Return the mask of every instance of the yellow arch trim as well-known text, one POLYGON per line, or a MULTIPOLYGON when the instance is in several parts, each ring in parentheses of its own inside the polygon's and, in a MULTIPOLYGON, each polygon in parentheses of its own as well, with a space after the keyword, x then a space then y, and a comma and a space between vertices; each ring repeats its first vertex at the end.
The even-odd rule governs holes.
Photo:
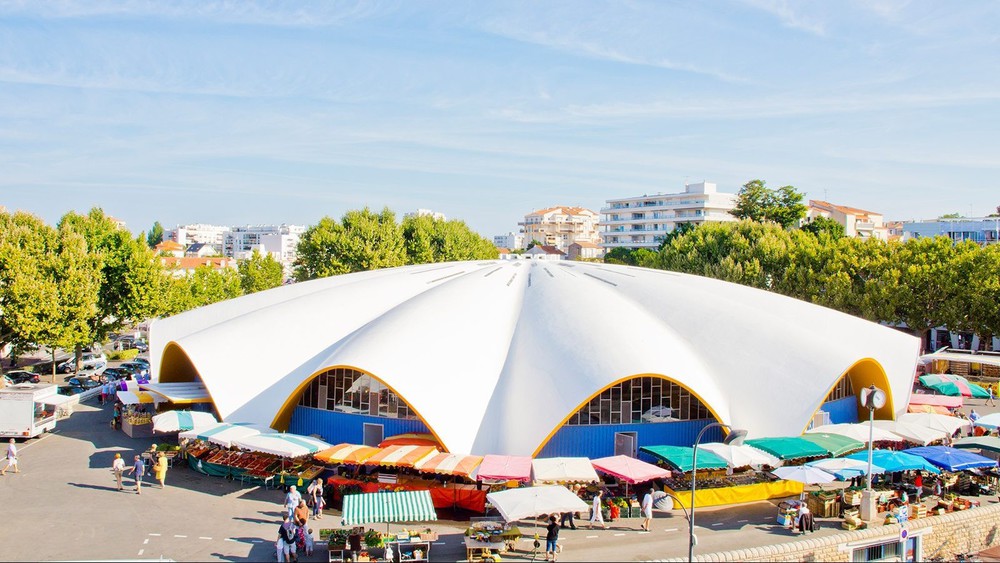
POLYGON ((182 347, 174 341, 169 341, 165 347, 161 359, 160 372, 158 380, 163 383, 184 382, 193 382, 197 379, 203 382, 210 398, 214 414, 219 421, 223 420, 208 385, 201 376, 196 367, 182 347))
MULTIPOLYGON (((849 377, 856 396, 856 401, 859 414, 865 410, 858 394, 862 388, 867 387, 873 384, 885 391, 888 399, 883 407, 875 411, 875 418, 882 420, 895 420, 895 410, 892 394, 887 375, 879 362, 872 358, 863 358, 851 365, 826 391, 820 404, 814 411, 808 420, 811 421, 822 407, 826 398, 844 377, 849 377)), ((809 421, 801 432, 803 433, 808 429, 809 421)))
MULTIPOLYGON (((714 419, 719 422, 723 422, 716 410, 695 391, 678 381, 662 374, 652 373, 640 373, 620 378, 603 387, 588 397, 565 416, 546 437, 534 451, 532 457, 536 457, 547 444, 555 435, 568 421, 568 420, 593 399, 597 397, 610 388, 630 380, 642 377, 649 377, 662 379, 677 385, 691 393, 698 401, 708 409, 714 419)), ((728 434, 728 428, 722 428, 723 432, 728 434)))
POLYGON ((271 427, 278 430, 287 431, 292 414, 299 401, 301 395, 307 386, 320 375, 335 369, 348 369, 360 372, 376 380, 405 401, 408 407, 426 427, 442 447, 445 453, 450 453, 446 445, 427 421, 412 405, 405 397, 383 379, 368 371, 354 366, 346 365, 326 366, 315 372, 298 384, 294 391, 288 396, 272 421, 271 427))

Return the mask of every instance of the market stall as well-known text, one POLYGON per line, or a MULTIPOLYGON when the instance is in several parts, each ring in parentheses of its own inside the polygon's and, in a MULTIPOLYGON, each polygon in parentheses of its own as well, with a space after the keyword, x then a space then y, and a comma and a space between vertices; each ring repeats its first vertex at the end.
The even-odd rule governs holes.
POLYGON ((429 446, 441 450, 442 448, 439 441, 432 434, 426 433, 407 433, 388 437, 378 444, 378 448, 385 448, 391 446, 405 446, 409 445, 416 446, 429 446))
POLYGON ((768 437, 745 440, 746 444, 770 454, 784 461, 791 461, 809 458, 827 457, 829 454, 827 449, 801 437, 768 437))
POLYGON ((910 396, 909 405, 927 405, 944 407, 948 409, 955 409, 962 408, 965 400, 960 396, 950 396, 915 392, 910 396))
POLYGON ((314 454, 314 458, 324 463, 333 464, 340 464, 359 465, 380 451, 378 448, 361 445, 356 445, 343 443, 321 451, 314 454))
MULTIPOLYGON (((541 515, 558 514, 566 512, 588 512, 588 504, 562 485, 548 485, 511 489, 489 493, 487 498, 508 525, 506 530, 510 531, 510 524, 526 518, 535 518, 541 515)), ((475 550, 490 549, 506 549, 506 545, 495 547, 482 545, 481 539, 475 536, 466 538, 467 555, 470 561, 475 550)), ((489 543, 503 543, 502 535, 490 535, 489 543)), ((521 530, 517 530, 518 536, 521 530)))
MULTIPOLYGON (((877 466, 883 468, 886 473, 915 470, 927 471, 935 474, 940 473, 939 469, 921 457, 900 451, 877 449, 872 450, 872 463, 877 466)), ((848 458, 867 462, 868 458, 868 452, 864 451, 849 455, 848 458)))
POLYGON ((230 423, 222 422, 179 433, 179 440, 198 440, 228 448, 234 445, 232 441, 263 433, 274 433, 272 429, 247 423, 230 423))
POLYGON ((669 471, 659 467, 625 455, 618 455, 594 460, 590 462, 596 470, 610 475, 625 482, 633 485, 658 479, 667 478, 671 475, 669 471))
POLYGON ((554 458, 538 458, 532 460, 532 481, 536 484, 559 484, 596 483, 600 480, 590 460, 584 457, 558 457, 554 458))
POLYGON ((898 417, 899 422, 917 424, 952 435, 958 431, 966 432, 972 429, 972 422, 966 419, 962 419, 954 416, 938 414, 924 413, 904 413, 898 417))
POLYGON ((709 443, 699 445, 699 450, 709 451, 723 459, 731 469, 736 469, 749 467, 758 470, 767 467, 775 468, 782 465, 783 461, 772 455, 745 444, 738 445, 719 443, 709 443))
POLYGON ((932 429, 922 425, 899 421, 883 420, 875 420, 873 423, 874 426, 891 432, 900 436, 906 441, 917 445, 924 446, 937 441, 942 441, 949 437, 949 433, 939 430, 932 429))
POLYGON ((865 447, 865 443, 842 435, 829 433, 808 433, 801 436, 802 439, 810 442, 824 449, 829 456, 840 456, 860 450, 865 447))
POLYGON ((153 431, 160 433, 168 433, 184 431, 207 427, 219 423, 213 414, 203 412, 189 411, 176 411, 168 411, 152 417, 153 431))
POLYGON ((438 453, 437 447, 432 446, 398 445, 396 446, 389 446, 383 449, 361 462, 365 465, 390 466, 411 468, 422 460, 438 453))
POLYGON ((478 479, 485 481, 505 481, 528 482, 531 478, 532 458, 524 456, 507 456, 490 454, 485 456, 478 470, 478 479))
MULTIPOLYGON (((694 460, 692 447, 687 447, 664 445, 640 447, 640 452, 646 453, 664 462, 679 471, 686 473, 692 471, 694 460)), ((726 461, 712 452, 699 447, 697 463, 697 469, 725 469, 728 465, 726 461)))
POLYGON ((872 427, 865 423, 848 423, 832 424, 819 426, 807 431, 806 435, 815 433, 826 434, 838 434, 859 441, 866 445, 871 440, 875 442, 901 442, 905 439, 891 432, 877 427, 872 427))
POLYGON ((402 491, 355 494, 344 496, 342 524, 346 526, 375 523, 386 523, 385 558, 394 562, 405 561, 425 561, 429 559, 431 541, 422 539, 419 535, 414 537, 407 530, 393 535, 388 533, 389 523, 436 521, 437 517, 428 491, 402 491))
POLYGON ((947 471, 954 472, 970 469, 997 468, 997 460, 978 455, 965 450, 942 446, 923 447, 913 448, 904 451, 904 453, 915 455, 925 459, 932 464, 947 471))
POLYGON ((157 404, 165 401, 159 397, 143 391, 136 391, 126 390, 117 392, 117 400, 123 404, 122 411, 121 428, 124 433, 132 438, 147 438, 153 436, 152 418, 156 411, 157 404))
MULTIPOLYGON (((848 480, 868 473, 868 464, 864 461, 856 459, 846 458, 829 458, 827 459, 817 460, 806 463, 805 465, 815 467, 832 474, 839 480, 848 480)), ((870 471, 874 474, 879 474, 884 473, 885 469, 873 464, 870 471)))

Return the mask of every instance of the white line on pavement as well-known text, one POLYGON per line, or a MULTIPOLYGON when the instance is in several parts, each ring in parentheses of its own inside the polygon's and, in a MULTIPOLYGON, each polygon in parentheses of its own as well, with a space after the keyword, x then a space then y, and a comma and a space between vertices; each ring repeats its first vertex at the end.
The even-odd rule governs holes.
POLYGON ((212 540, 212 538, 210 537, 199 537, 199 539, 206 540, 212 540))
POLYGON ((156 536, 158 537, 162 535, 158 533, 150 533, 147 535, 152 536, 156 536))
POLYGON ((39 438, 35 441, 17 448, 19 450, 23 450, 28 448, 34 445, 47 438, 52 434, 49 433, 45 433, 39 438))
POLYGON ((641 531, 637 532, 641 535, 644 534, 649 534, 652 532, 646 531, 641 531))
POLYGON ((231 538, 225 538, 225 541, 234 542, 239 543, 239 540, 238 540, 231 538))
POLYGON ((144 553, 144 549, 140 549, 138 553, 138 556, 142 556, 144 553))
POLYGON ((432 542, 432 545, 444 545, 447 543, 445 542, 432 542))
POLYGON ((679 530, 676 528, 672 528, 664 530, 666 532, 674 532, 679 530))
POLYGON ((746 523, 749 521, 746 519, 741 519, 743 520, 739 520, 736 522, 741 523, 746 523))
POLYGON ((721 522, 715 522, 717 523, 712 523, 711 526, 720 526, 724 524, 721 522))
POLYGON ((620 536, 624 536, 627 534, 623 533, 614 533, 613 535, 617 537, 620 536))
POLYGON ((143 545, 147 545, 149 542, 149 538, 148 538, 144 540, 143 545))
POLYGON ((187 538, 187 536, 185 535, 176 535, 175 533, 174 537, 177 538, 187 538))
POLYGON ((586 536, 586 539, 595 539, 599 537, 598 535, 590 535, 586 536))

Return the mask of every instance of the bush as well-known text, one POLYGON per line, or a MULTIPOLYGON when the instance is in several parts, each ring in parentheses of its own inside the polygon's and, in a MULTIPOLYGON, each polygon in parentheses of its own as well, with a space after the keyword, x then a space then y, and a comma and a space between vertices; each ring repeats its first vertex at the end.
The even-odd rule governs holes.
POLYGON ((114 351, 107 353, 108 359, 115 361, 120 360, 124 361, 133 359, 138 356, 140 350, 136 349, 129 349, 125 350, 119 351, 114 351))

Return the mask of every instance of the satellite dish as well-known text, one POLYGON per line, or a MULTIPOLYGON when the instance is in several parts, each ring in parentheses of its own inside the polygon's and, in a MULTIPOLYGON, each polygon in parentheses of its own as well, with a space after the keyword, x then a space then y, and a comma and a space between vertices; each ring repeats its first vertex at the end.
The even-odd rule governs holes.
POLYGON ((861 390, 861 401, 864 406, 869 409, 878 409, 883 407, 886 402, 886 393, 873 385, 872 386, 861 390))

